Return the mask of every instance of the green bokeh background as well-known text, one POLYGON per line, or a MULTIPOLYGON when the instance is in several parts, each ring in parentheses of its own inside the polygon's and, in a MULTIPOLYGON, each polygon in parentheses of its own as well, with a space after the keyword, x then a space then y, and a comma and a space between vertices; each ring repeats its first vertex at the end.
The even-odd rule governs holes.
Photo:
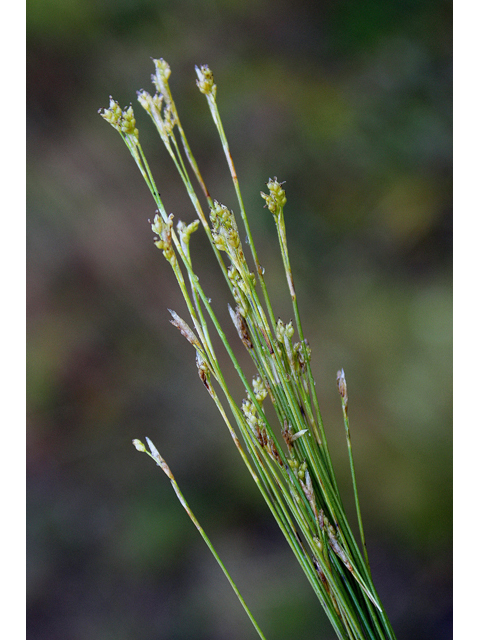
MULTIPOLYGON (((344 367, 349 387, 351 427, 361 500, 374 577, 399 639, 440 640, 451 638, 451 4, 436 0, 343 0, 319 2, 284 0, 169 0, 48 0, 27 3, 28 143, 28 637, 32 640, 242 640, 256 636, 230 588, 159 470, 131 446, 132 438, 150 436, 170 465, 189 502, 229 568, 268 639, 333 640, 333 633, 239 457, 196 373, 192 349, 168 321, 167 306, 184 315, 184 307, 167 264, 153 245, 148 221, 155 207, 119 135, 96 114, 111 94, 123 105, 136 100, 135 90, 150 89, 151 57, 164 57, 172 67, 171 85, 185 130, 212 195, 236 210, 234 194, 206 102, 195 87, 194 65, 208 63, 215 73, 220 108, 276 312, 287 322, 291 316, 273 224, 258 194, 270 176, 285 180, 288 202, 285 211, 292 263, 322 409, 340 483, 353 518, 351 487, 336 380, 336 369, 344 367)), ((139 132, 168 211, 189 222, 194 218, 189 202, 152 125, 137 107, 139 132)), ((192 242, 202 280, 229 332, 225 291, 204 241, 197 233, 192 242)), ((244 394, 232 373, 236 398, 244 394)))

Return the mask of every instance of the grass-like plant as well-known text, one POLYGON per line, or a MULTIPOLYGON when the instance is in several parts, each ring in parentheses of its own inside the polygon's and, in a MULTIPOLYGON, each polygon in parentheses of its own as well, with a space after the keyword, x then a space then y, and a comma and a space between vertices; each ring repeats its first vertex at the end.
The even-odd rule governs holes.
MULTIPOLYGON (((218 110, 213 75, 207 66, 196 68, 198 89, 205 96, 222 143, 237 197, 238 210, 246 232, 253 268, 247 262, 234 213, 226 206, 211 198, 188 143, 169 87, 170 66, 162 59, 154 60, 155 74, 151 77, 157 91, 153 96, 143 90, 138 92, 138 101, 150 116, 183 181, 198 218, 189 224, 179 221, 174 229, 173 214, 167 214, 142 148, 132 106, 123 109, 111 97, 109 108, 100 113, 121 135, 145 180, 158 208, 151 226, 155 236, 154 242, 171 266, 185 300, 190 319, 188 323, 173 310, 171 322, 196 350, 196 364, 201 381, 216 405, 247 468, 297 559, 339 638, 346 640, 393 640, 395 636, 372 581, 359 503, 349 431, 347 386, 343 370, 338 372, 337 379, 345 427, 361 544, 357 544, 342 504, 327 443, 310 364, 311 350, 303 332, 288 251, 284 218, 286 195, 281 182, 274 178, 267 182, 268 192, 261 195, 275 223, 295 320, 285 323, 275 317, 249 225, 235 169, 218 110), (252 359, 256 372, 251 382, 242 369, 196 273, 190 251, 190 239, 200 222, 203 226, 234 301, 228 308, 240 340, 252 359), (246 390, 246 397, 240 402, 232 396, 216 356, 211 336, 212 329, 217 333, 246 390), (209 207, 209 222, 190 178, 187 164, 192 169, 209 207), (274 425, 267 417, 262 404, 268 399, 273 405, 279 424, 274 425)), ((132 441, 136 448, 147 453, 167 474, 180 501, 219 563, 261 638, 263 634, 205 533, 187 504, 168 466, 148 437, 148 450, 140 440, 132 441)))

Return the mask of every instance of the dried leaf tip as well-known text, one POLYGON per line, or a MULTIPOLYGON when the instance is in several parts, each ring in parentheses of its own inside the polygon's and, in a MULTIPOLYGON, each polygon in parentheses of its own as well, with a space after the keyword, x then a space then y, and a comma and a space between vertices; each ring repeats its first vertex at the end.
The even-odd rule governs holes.
POLYGON ((152 456, 156 461, 159 466, 162 466, 163 459, 161 457, 158 451, 155 446, 152 442, 147 436, 146 440, 151 452, 152 456))
POLYGON ((202 354, 198 350, 196 353, 196 363, 198 374, 201 380, 213 399, 215 397, 213 389, 209 383, 210 375, 210 370, 208 365, 202 354))
POLYGON ((347 386, 344 372, 343 368, 337 372, 337 385, 339 393, 342 399, 342 403, 346 408, 348 404, 347 386))
POLYGON ((306 433, 308 433, 308 429, 303 429, 299 431, 291 436, 291 440, 292 442, 304 435, 306 433))
POLYGON ((170 321, 193 346, 201 347, 200 343, 197 337, 192 330, 188 325, 174 310, 168 309, 168 310, 172 317, 170 321))
POLYGON ((238 305, 234 311, 229 304, 228 309, 232 320, 237 330, 237 332, 244 345, 248 349, 253 349, 253 345, 250 338, 248 331, 247 325, 244 319, 241 314, 238 305))

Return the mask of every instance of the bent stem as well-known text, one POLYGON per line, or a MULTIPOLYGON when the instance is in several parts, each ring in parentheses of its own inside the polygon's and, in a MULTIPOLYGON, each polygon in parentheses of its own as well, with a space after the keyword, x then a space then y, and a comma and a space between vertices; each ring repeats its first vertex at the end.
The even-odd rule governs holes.
POLYGON ((165 461, 161 456, 155 446, 148 437, 146 437, 147 443, 150 449, 150 453, 146 448, 144 444, 138 439, 134 439, 132 443, 138 451, 147 453, 165 473, 168 477, 178 499, 202 537, 230 584, 237 597, 252 623, 258 634, 262 640, 266 640, 265 637, 239 591, 235 583, 216 551, 201 525, 190 508, 181 491, 169 467, 165 461))

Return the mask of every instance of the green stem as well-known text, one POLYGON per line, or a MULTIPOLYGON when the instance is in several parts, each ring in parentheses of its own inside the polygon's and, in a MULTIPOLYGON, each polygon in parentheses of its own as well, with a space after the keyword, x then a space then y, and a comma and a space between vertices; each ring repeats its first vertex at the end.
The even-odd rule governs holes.
MULTIPOLYGON (((153 446, 152 454, 145 450, 145 451, 162 469, 169 478, 177 497, 192 521, 201 535, 224 574, 229 582, 237 597, 252 623, 258 634, 263 640, 267 640, 264 635, 239 591, 235 583, 216 551, 204 530, 190 508, 183 495, 170 469, 166 463, 153 446)), ((151 448, 152 448, 150 441, 148 441, 151 448)))
POLYGON ((246 213, 237 175, 225 133, 216 102, 215 98, 211 94, 206 96, 213 120, 217 128, 222 144, 224 152, 230 171, 240 209, 240 213, 246 230, 248 241, 264 297, 272 327, 275 327, 275 319, 264 279, 264 270, 259 261, 250 227, 246 213))
POLYGON ((361 539, 363 547, 363 551, 368 572, 371 577, 371 571, 368 556, 363 524, 360 507, 354 462, 353 458, 353 454, 350 436, 348 412, 348 405, 342 397, 342 407, 348 450, 350 467, 352 478, 356 509, 361 539))

